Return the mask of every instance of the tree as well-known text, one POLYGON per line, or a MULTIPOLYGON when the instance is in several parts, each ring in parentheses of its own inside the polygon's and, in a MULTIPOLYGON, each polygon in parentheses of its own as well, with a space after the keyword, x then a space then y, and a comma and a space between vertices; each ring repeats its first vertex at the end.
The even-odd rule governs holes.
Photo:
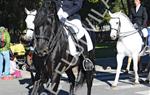
POLYGON ((25 16, 24 8, 26 7, 30 9, 34 9, 37 8, 38 5, 41 0, 0 0, 0 24, 2 26, 4 26, 10 29, 21 30, 25 28, 25 24, 24 20, 26 15, 25 16))
POLYGON ((26 27, 25 22, 25 18, 26 16, 24 8, 27 7, 29 10, 34 9, 40 8, 39 7, 41 0, 0 0, 0 7, 1 5, 0 10, 0 26, 4 26, 8 28, 11 33, 15 34, 10 36, 16 37, 17 34, 18 36, 18 31, 23 31, 26 27))

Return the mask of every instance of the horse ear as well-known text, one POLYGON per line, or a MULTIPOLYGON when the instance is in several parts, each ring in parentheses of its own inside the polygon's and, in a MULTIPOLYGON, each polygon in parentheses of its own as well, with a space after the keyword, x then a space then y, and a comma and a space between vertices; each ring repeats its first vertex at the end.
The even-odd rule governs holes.
POLYGON ((109 15, 112 17, 113 14, 109 11, 109 15))
POLYGON ((30 13, 28 9, 25 7, 25 11, 27 15, 28 14, 30 13))
POLYGON ((37 14, 37 10, 35 10, 34 13, 35 16, 37 14))
POLYGON ((119 13, 122 13, 122 10, 120 10, 119 13))

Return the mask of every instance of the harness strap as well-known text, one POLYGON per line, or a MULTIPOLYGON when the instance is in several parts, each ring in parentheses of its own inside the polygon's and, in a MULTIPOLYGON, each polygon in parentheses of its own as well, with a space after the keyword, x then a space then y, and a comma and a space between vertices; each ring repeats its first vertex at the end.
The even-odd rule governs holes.
POLYGON ((138 33, 137 30, 132 30, 134 31, 124 32, 119 34, 120 39, 121 38, 124 38, 131 35, 138 33))
POLYGON ((27 28, 27 30, 29 30, 33 31, 35 30, 31 28, 27 28))

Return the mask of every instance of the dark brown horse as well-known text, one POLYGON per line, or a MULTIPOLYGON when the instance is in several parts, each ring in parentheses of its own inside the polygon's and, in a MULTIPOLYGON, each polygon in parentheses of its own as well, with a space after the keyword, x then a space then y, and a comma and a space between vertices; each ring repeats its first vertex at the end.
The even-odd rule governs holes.
POLYGON ((74 88, 79 86, 83 84, 85 80, 87 84, 87 95, 91 95, 91 91, 93 79, 94 66, 93 61, 94 63, 93 51, 88 52, 86 44, 82 42, 86 40, 84 36, 81 40, 77 41, 71 32, 69 32, 72 37, 73 37, 75 42, 79 45, 78 49, 80 53, 76 56, 72 56, 68 51, 68 37, 64 28, 68 26, 66 26, 58 20, 56 8, 56 3, 59 3, 55 0, 45 0, 42 5, 40 9, 38 11, 34 21, 35 27, 34 35, 34 39, 35 51, 33 55, 33 65, 35 66, 36 72, 34 79, 34 83, 31 95, 38 95, 41 93, 40 91, 42 87, 48 88, 49 86, 50 95, 55 95, 59 93, 58 89, 60 81, 61 75, 64 71, 67 75, 69 80, 70 86, 70 90, 69 95, 74 95, 74 88), (78 70, 77 79, 72 69, 74 66, 78 67, 78 70), (44 87, 43 84, 48 84, 46 85, 48 86, 44 87))

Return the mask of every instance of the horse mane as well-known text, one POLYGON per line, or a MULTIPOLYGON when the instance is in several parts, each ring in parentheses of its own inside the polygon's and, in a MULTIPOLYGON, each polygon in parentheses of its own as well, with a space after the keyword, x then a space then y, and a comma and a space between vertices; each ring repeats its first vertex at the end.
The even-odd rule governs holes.
POLYGON ((128 23, 131 24, 132 27, 133 25, 131 21, 127 15, 122 12, 118 12, 115 14, 119 14, 119 18, 121 16, 125 18, 128 23))
POLYGON ((34 27, 39 27, 41 25, 46 21, 50 14, 56 14, 56 10, 55 12, 56 6, 55 7, 54 2, 50 1, 44 1, 42 5, 39 9, 36 15, 34 20, 34 24, 37 25, 34 27), (50 5, 51 5, 51 6, 50 7, 50 5))
MULTIPOLYGON (((57 45, 55 46, 61 47, 64 49, 67 49, 62 47, 68 47, 67 46, 67 39, 66 32, 63 31, 65 31, 63 27, 62 29, 63 25, 62 22, 61 24, 57 16, 56 2, 52 0, 53 1, 49 0, 47 0, 49 1, 45 0, 42 5, 37 12, 37 13, 34 20, 35 28, 35 32, 39 31, 39 27, 44 26, 48 27, 45 31, 49 32, 50 35, 49 36, 47 35, 51 41, 50 45, 51 44, 56 44, 57 42, 57 45), (59 38, 56 37, 55 39, 55 36, 59 36, 59 38), (63 44, 60 43, 65 43, 63 44), (56 35, 57 34, 59 35, 56 35), (61 44, 58 44, 59 43, 61 44)), ((54 46, 56 45, 51 45, 54 46)))

